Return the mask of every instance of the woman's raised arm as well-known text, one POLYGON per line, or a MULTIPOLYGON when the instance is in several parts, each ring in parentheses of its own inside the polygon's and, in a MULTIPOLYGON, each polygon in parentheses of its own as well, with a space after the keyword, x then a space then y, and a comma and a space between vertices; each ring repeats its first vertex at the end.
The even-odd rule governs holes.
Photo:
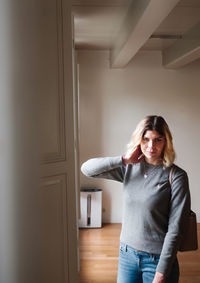
POLYGON ((122 156, 118 156, 116 157, 108 157, 94 158, 90 159, 82 164, 81 169, 82 173, 86 176, 88 177, 109 179, 118 181, 123 182, 125 169, 122 162, 122 156))

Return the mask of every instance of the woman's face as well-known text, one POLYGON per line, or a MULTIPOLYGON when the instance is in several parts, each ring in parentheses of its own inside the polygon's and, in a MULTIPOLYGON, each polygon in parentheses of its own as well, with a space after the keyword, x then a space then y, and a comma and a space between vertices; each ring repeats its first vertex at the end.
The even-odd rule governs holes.
POLYGON ((162 155, 165 145, 165 137, 160 135, 157 131, 155 131, 147 130, 142 139, 141 144, 141 150, 145 157, 145 160, 149 163, 156 165, 161 163, 162 159, 162 155))

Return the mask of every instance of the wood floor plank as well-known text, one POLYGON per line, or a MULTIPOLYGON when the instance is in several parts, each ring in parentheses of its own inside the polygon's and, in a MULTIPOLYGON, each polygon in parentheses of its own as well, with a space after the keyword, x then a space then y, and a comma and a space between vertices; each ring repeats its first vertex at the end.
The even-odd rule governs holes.
MULTIPOLYGON (((119 240, 121 228, 121 224, 104 224, 102 228, 88 229, 80 229, 79 232, 80 237, 79 239, 80 261, 80 266, 79 283, 115 283, 117 276, 118 261, 119 245, 119 240)), ((179 283, 200 283, 200 250, 192 252, 179 252, 178 255, 180 270, 181 273, 179 283)), ((198 237, 200 240, 200 224, 198 224, 198 237)))

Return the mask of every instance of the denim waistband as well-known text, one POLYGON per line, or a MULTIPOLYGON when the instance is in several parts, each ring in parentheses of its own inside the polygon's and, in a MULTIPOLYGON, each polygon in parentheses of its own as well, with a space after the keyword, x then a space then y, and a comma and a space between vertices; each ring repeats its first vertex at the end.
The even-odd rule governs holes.
POLYGON ((149 252, 139 250, 132 247, 120 241, 120 247, 127 251, 128 250, 132 250, 135 254, 142 255, 159 256, 160 256, 160 254, 148 253, 149 252))

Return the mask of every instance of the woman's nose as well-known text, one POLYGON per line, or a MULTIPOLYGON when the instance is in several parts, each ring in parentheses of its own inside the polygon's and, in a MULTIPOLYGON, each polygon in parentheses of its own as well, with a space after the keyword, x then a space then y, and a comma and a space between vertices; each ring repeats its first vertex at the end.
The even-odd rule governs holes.
POLYGON ((150 140, 148 144, 148 146, 150 149, 154 147, 154 144, 152 140, 150 140))

